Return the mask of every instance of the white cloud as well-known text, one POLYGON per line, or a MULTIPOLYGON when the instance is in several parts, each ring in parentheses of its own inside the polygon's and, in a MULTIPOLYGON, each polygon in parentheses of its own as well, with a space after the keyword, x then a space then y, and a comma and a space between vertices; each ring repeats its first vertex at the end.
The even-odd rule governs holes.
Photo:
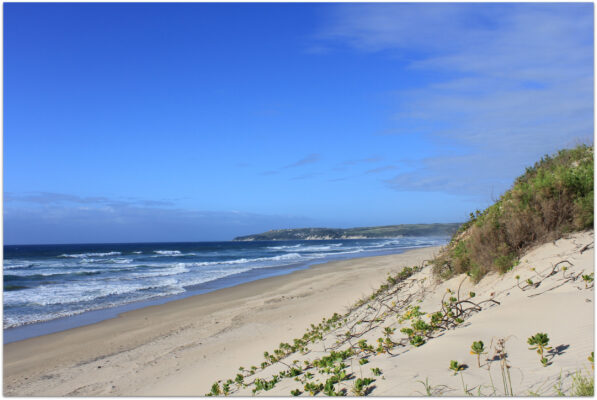
POLYGON ((500 192, 507 188, 512 179, 542 155, 581 141, 590 142, 593 136, 593 4, 565 3, 539 4, 354 4, 330 8, 328 23, 319 36, 321 40, 334 45, 341 44, 363 52, 384 52, 389 62, 406 64, 410 73, 437 72, 424 86, 406 91, 397 91, 389 87, 398 106, 390 118, 384 133, 421 135, 444 150, 445 156, 426 160, 413 170, 403 173, 388 181, 391 187, 400 190, 437 190, 455 193, 481 193, 487 198, 492 190, 500 192), (459 157, 451 157, 447 149, 459 148, 459 157))

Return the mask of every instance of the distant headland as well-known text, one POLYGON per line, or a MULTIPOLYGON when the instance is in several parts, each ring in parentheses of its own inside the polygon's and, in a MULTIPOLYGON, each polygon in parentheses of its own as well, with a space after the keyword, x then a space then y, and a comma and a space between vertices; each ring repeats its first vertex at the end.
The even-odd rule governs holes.
POLYGON ((462 223, 436 223, 432 224, 406 224, 370 227, 342 228, 308 228, 286 229, 272 230, 262 233, 236 237, 234 240, 239 241, 294 240, 328 240, 351 239, 367 239, 390 238, 410 236, 452 236, 457 230, 462 223))

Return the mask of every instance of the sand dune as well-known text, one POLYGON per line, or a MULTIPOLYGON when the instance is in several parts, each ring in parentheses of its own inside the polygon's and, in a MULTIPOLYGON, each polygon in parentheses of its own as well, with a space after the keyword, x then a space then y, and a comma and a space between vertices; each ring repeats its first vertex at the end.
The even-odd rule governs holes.
MULTIPOLYGON (((593 232, 584 232, 537 248, 527 253, 515 269, 503 275, 489 275, 476 285, 460 276, 438 285, 434 281, 429 267, 412 276, 404 288, 392 300, 400 302, 400 298, 412 298, 402 309, 407 310, 408 306, 419 306, 420 310, 428 313, 438 311, 448 288, 455 294, 461 282, 460 297, 465 299, 471 291, 475 291, 474 303, 489 299, 495 300, 483 304, 481 311, 474 313, 455 329, 438 332, 423 345, 416 348, 409 344, 393 348, 390 355, 361 352, 344 360, 346 370, 353 378, 335 385, 335 390, 344 389, 350 394, 356 378, 368 377, 375 380, 370 386, 372 396, 413 396, 426 394, 425 381, 430 392, 435 395, 464 396, 466 390, 469 394, 504 395, 504 390, 510 391, 510 382, 505 390, 499 360, 487 361, 494 357, 497 341, 504 338, 513 395, 525 396, 531 394, 556 395, 556 385, 562 392, 570 394, 573 375, 579 372, 592 377, 591 365, 587 358, 593 350, 594 338, 594 289, 583 282, 582 275, 594 272, 593 232), (544 368, 536 351, 529 350, 527 338, 540 332, 549 334, 551 350, 545 352, 550 364, 544 368), (481 359, 481 369, 477 365, 477 357, 469 353, 471 344, 481 339, 488 351, 481 359), (454 374, 449 368, 451 359, 467 366, 460 374, 454 374), (380 368, 382 376, 374 376, 371 368, 380 368), (362 365, 357 361, 366 357, 370 362, 362 365), (535 285, 527 287, 526 279, 531 279, 535 285)), ((409 320, 400 324, 395 314, 390 313, 386 318, 380 311, 379 302, 371 301, 347 316, 348 325, 360 319, 371 321, 373 316, 381 317, 378 327, 357 338, 353 342, 364 339, 375 346, 379 337, 384 338, 383 327, 397 328, 392 337, 395 342, 406 335, 399 332, 400 328, 409 326, 409 320)), ((283 379, 272 389, 257 394, 287 396, 293 389, 305 392, 303 384, 290 379, 283 379)), ((301 366, 304 359, 312 360, 327 355, 320 345, 314 344, 309 355, 288 357, 286 364, 298 357, 301 366)), ((325 344, 328 349, 344 336, 344 326, 326 337, 325 344)), ((271 379, 271 375, 285 369, 274 365, 254 376, 258 378, 271 379)), ((318 368, 311 368, 314 377, 309 382, 325 382, 331 375, 318 373, 318 368)), ((252 395, 252 385, 235 393, 245 395, 252 395)), ((349 348, 346 343, 337 350, 349 348)))

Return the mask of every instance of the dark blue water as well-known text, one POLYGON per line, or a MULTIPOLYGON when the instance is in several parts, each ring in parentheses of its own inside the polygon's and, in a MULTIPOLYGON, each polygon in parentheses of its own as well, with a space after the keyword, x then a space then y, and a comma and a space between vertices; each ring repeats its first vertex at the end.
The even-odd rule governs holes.
POLYGON ((401 252, 407 249, 445 244, 448 238, 428 237, 411 238, 316 241, 223 242, 68 245, 16 246, 4 246, 4 329, 68 317, 96 310, 125 307, 135 303, 176 298, 199 288, 203 292, 266 277, 290 272, 313 264, 331 260, 401 252))

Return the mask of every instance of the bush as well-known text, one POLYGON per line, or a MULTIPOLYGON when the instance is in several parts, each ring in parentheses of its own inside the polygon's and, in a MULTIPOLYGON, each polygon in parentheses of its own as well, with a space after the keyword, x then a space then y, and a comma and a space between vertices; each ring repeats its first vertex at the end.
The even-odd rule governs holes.
POLYGON ((594 169, 593 162, 593 146, 582 145, 572 149, 561 150, 554 156, 546 155, 532 167, 527 168, 525 173, 516 179, 514 185, 494 204, 483 211, 476 211, 454 236, 449 244, 433 262, 435 273, 443 278, 448 278, 456 274, 465 273, 477 282, 489 271, 505 272, 516 265, 521 254, 532 245, 540 244, 557 239, 569 232, 593 228, 594 169))

